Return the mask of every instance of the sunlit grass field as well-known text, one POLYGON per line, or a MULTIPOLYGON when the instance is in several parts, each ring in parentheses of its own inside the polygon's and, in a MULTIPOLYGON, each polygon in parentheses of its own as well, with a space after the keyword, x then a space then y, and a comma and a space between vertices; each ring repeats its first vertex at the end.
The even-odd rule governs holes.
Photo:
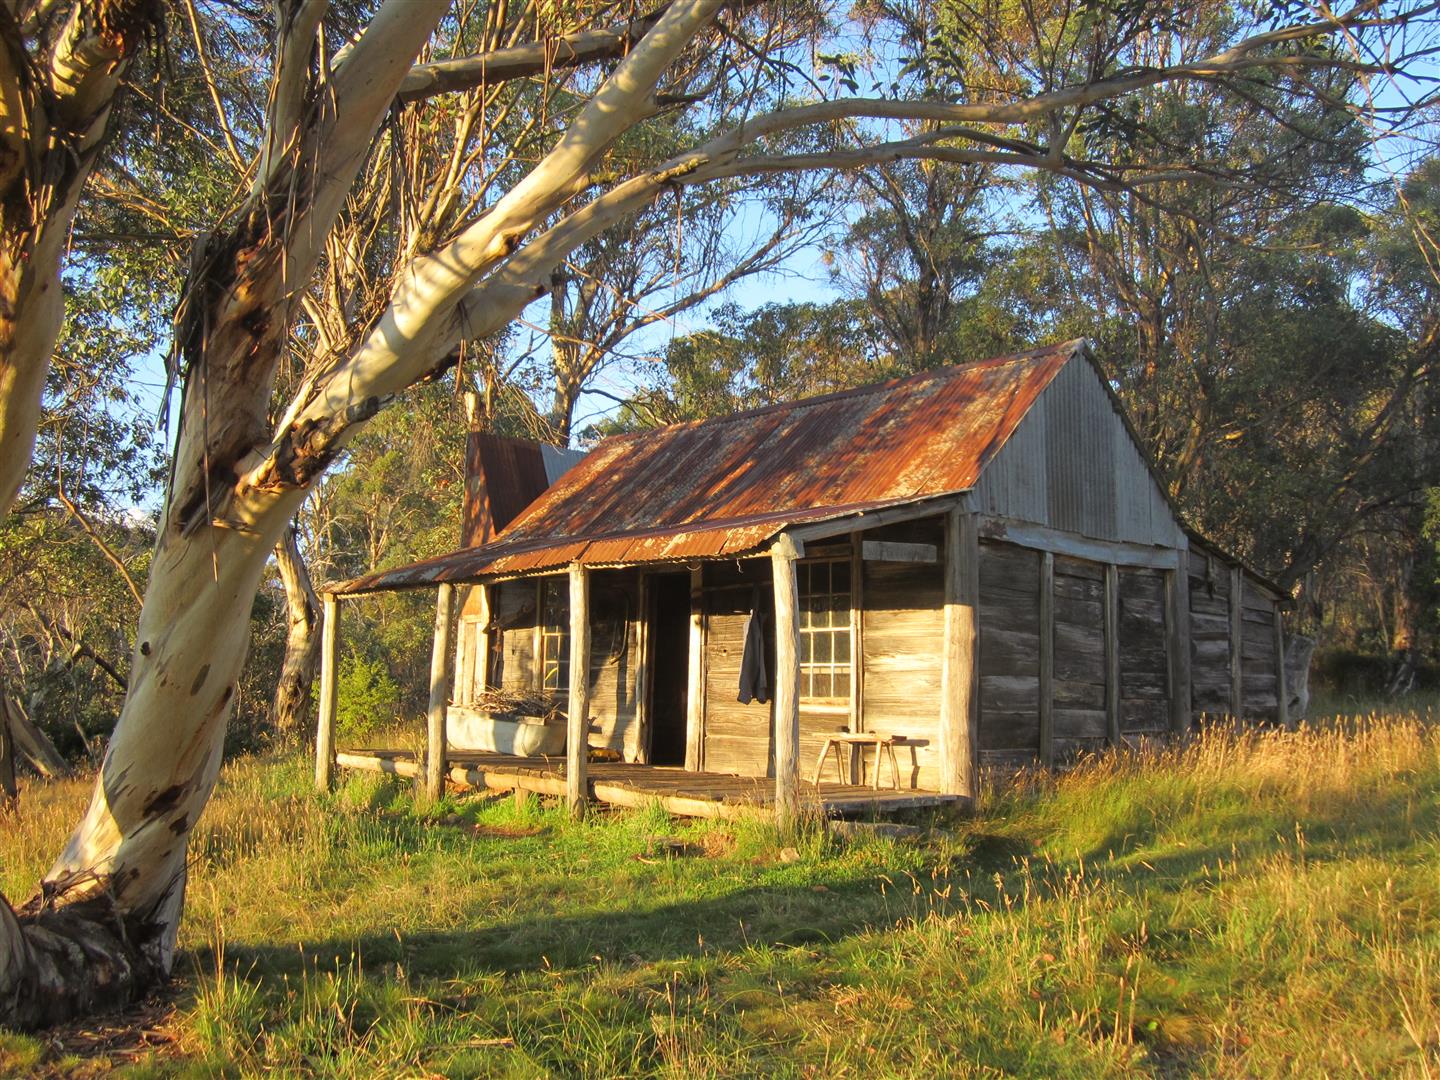
MULTIPOLYGON (((309 761, 297 753, 233 763, 197 834, 172 1012, 150 1008, 156 1046, 116 1055, 75 1041, 0 1035, 0 1075, 510 1077, 1417 1076, 1440 1075, 1440 731, 1424 715, 1393 713, 1325 724, 1296 733, 1209 734, 1180 750, 1097 759, 1067 773, 988 791, 975 817, 933 822, 915 839, 777 837, 764 827, 674 821, 658 813, 597 814, 575 825, 555 809, 499 797, 455 797, 421 814, 404 785, 353 775, 330 797, 309 793, 309 761)), ((0 886, 13 899, 27 896, 88 794, 79 782, 26 789, 23 810, 0 829, 0 886)))

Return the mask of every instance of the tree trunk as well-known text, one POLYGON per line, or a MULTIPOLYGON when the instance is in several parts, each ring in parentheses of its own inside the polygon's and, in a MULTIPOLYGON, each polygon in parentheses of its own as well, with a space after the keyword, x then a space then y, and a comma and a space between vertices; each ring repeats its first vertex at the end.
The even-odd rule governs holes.
POLYGON ((220 768, 226 724, 248 645, 249 613, 269 554, 298 505, 299 492, 282 497, 252 498, 239 508, 245 528, 209 526, 188 537, 169 520, 162 526, 139 625, 127 699, 104 757, 88 811, 42 883, 40 893, 14 915, 0 902, 0 1024, 23 1028, 53 1023, 100 1008, 120 1008, 170 973, 183 898, 189 834, 209 798, 220 768))
POLYGON ((321 608, 307 568, 299 551, 296 530, 291 526, 273 551, 285 590, 287 607, 287 631, 285 656, 271 711, 271 725, 283 741, 291 742, 307 729, 311 688, 318 670, 321 639, 320 634, 321 608))

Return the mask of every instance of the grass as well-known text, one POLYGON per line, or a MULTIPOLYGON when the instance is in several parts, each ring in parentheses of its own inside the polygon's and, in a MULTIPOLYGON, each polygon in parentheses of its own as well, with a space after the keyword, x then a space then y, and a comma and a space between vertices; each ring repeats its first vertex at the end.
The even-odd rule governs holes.
MULTIPOLYGON (((838 841, 810 832, 788 850, 764 827, 673 821, 652 811, 597 816, 575 825, 554 809, 494 798, 453 799, 423 814, 397 783, 354 775, 327 798, 308 794, 308 762, 293 755, 233 763, 193 842, 194 865, 166 1045, 123 1055, 77 1055, 39 1039, 0 1035, 0 1074, 183 1076, 707 1077, 712 1076, 1440 1076, 1440 730, 1422 716, 1366 716, 1294 734, 1210 735, 1179 751, 1099 759, 1060 777, 1039 777, 986 795, 976 817, 913 841, 838 841)), ((0 888, 23 898, 89 794, 82 783, 28 789, 23 813, 0 838, 0 888)))

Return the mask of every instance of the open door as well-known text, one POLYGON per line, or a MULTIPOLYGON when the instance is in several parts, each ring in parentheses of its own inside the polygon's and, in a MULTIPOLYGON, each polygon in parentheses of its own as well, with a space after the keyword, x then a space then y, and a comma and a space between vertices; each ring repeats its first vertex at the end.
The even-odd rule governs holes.
POLYGON ((653 574, 650 580, 653 603, 653 621, 648 639, 652 643, 651 672, 650 733, 649 764, 665 766, 681 766, 685 765, 690 625, 690 574, 686 572, 653 574))

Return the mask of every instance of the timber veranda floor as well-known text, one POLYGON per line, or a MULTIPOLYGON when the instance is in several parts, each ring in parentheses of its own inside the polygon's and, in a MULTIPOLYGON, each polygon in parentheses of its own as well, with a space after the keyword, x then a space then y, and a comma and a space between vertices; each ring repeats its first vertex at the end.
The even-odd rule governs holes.
MULTIPOLYGON (((623 762, 588 762, 589 797, 600 803, 636 808, 657 801, 669 812, 685 816, 733 818, 762 814, 774 802, 774 781, 768 778, 750 777, 623 762)), ((561 757, 517 756, 481 751, 450 750, 446 756, 448 779, 462 786, 504 791, 520 790, 558 796, 565 794, 565 760, 561 757)), ((833 817, 883 816, 898 811, 947 805, 959 801, 958 797, 919 789, 900 790, 824 782, 817 785, 801 780, 801 800, 833 817)), ((337 751, 337 767, 415 777, 423 767, 412 750, 383 748, 358 748, 337 751)))

